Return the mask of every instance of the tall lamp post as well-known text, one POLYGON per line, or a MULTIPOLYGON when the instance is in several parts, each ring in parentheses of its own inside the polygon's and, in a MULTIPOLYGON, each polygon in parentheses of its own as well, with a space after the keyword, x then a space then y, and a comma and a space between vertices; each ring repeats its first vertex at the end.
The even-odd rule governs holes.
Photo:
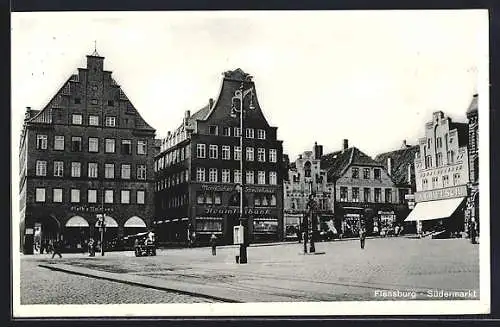
POLYGON ((309 215, 309 223, 311 227, 310 241, 310 245, 309 252, 311 253, 315 253, 315 246, 314 242, 316 225, 315 217, 316 211, 316 204, 314 198, 313 188, 312 185, 313 185, 312 180, 309 180, 310 191, 309 196, 309 200, 307 204, 309 215))
MULTIPOLYGON (((241 185, 240 189, 239 218, 239 223, 244 232, 244 238, 242 244, 240 244, 239 253, 240 251, 239 262, 241 264, 247 264, 247 259, 248 229, 248 220, 244 216, 244 185, 245 181, 244 166, 244 155, 245 153, 243 145, 244 141, 244 116, 245 112, 244 105, 244 100, 247 95, 251 94, 249 109, 251 110, 255 109, 253 102, 253 86, 246 90, 244 90, 244 82, 241 82, 240 89, 236 90, 232 99, 231 116, 236 118, 239 114, 240 122, 240 147, 241 151, 240 158, 241 185), (235 103, 235 102, 239 102, 239 106, 235 103)), ((250 75, 247 79, 251 79, 250 75)))

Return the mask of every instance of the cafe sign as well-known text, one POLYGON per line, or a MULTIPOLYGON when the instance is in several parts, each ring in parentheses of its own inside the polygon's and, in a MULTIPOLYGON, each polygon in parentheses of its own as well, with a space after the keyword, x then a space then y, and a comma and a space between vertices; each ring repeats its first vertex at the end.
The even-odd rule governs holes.
POLYGON ((448 199, 452 198, 465 197, 467 196, 467 185, 458 186, 433 190, 418 192, 415 193, 415 202, 424 202, 428 201, 448 199))
MULTIPOLYGON (((235 207, 211 207, 209 208, 205 208, 204 211, 205 214, 228 215, 235 215, 240 213, 240 212, 239 208, 235 207)), ((270 215, 271 213, 271 209, 261 208, 244 208, 244 215, 270 215)))
POLYGON ((70 209, 71 211, 78 212, 83 212, 102 213, 103 211, 106 212, 113 212, 113 208, 106 208, 91 206, 71 206, 70 209))
MULTIPOLYGON (((235 186, 233 185, 212 185, 202 184, 201 186, 201 190, 205 191, 226 192, 231 192, 235 190, 235 186)), ((245 185, 244 188, 244 192, 249 193, 268 193, 272 194, 275 193, 276 189, 271 187, 259 187, 255 186, 245 185)))

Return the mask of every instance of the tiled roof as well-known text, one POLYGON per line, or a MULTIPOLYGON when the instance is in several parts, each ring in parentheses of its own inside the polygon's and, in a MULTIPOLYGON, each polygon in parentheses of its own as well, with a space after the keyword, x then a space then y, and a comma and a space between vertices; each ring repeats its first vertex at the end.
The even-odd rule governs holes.
POLYGON ((474 111, 478 111, 478 94, 475 94, 471 102, 467 111, 467 113, 469 113, 474 111))
POLYGON ((460 147, 468 145, 468 141, 469 127, 467 123, 464 123, 452 122, 450 126, 450 130, 453 129, 457 129, 458 135, 459 145, 460 147))
POLYGON ((396 185, 408 185, 412 183, 408 178, 408 165, 413 166, 415 155, 419 150, 419 146, 417 145, 415 146, 408 147, 399 150, 383 153, 376 156, 375 160, 384 166, 387 171, 388 168, 387 163, 387 159, 390 158, 392 159, 392 168, 391 177, 396 185))
POLYGON ((353 165, 382 167, 382 165, 374 160, 369 156, 364 153, 355 147, 351 147, 343 151, 338 151, 327 154, 321 157, 321 168, 327 170, 327 180, 329 181, 334 180, 340 177, 349 166, 353 165))

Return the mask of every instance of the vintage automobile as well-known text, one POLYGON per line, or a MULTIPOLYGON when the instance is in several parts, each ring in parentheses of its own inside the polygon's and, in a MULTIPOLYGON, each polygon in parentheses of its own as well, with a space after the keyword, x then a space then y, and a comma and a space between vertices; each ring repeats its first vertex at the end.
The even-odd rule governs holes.
POLYGON ((156 256, 156 244, 155 240, 154 233, 150 232, 139 233, 134 235, 130 235, 125 238, 126 241, 132 241, 133 239, 134 245, 134 251, 136 257, 145 256, 156 256))

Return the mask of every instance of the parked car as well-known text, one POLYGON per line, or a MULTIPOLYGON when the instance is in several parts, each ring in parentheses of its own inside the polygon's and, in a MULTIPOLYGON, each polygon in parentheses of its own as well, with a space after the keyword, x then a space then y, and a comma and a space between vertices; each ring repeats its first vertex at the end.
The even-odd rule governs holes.
POLYGON ((143 256, 156 256, 156 244, 154 236, 154 233, 150 232, 145 232, 132 235, 126 236, 123 241, 130 243, 132 240, 134 243, 134 247, 133 247, 136 257, 143 256))

